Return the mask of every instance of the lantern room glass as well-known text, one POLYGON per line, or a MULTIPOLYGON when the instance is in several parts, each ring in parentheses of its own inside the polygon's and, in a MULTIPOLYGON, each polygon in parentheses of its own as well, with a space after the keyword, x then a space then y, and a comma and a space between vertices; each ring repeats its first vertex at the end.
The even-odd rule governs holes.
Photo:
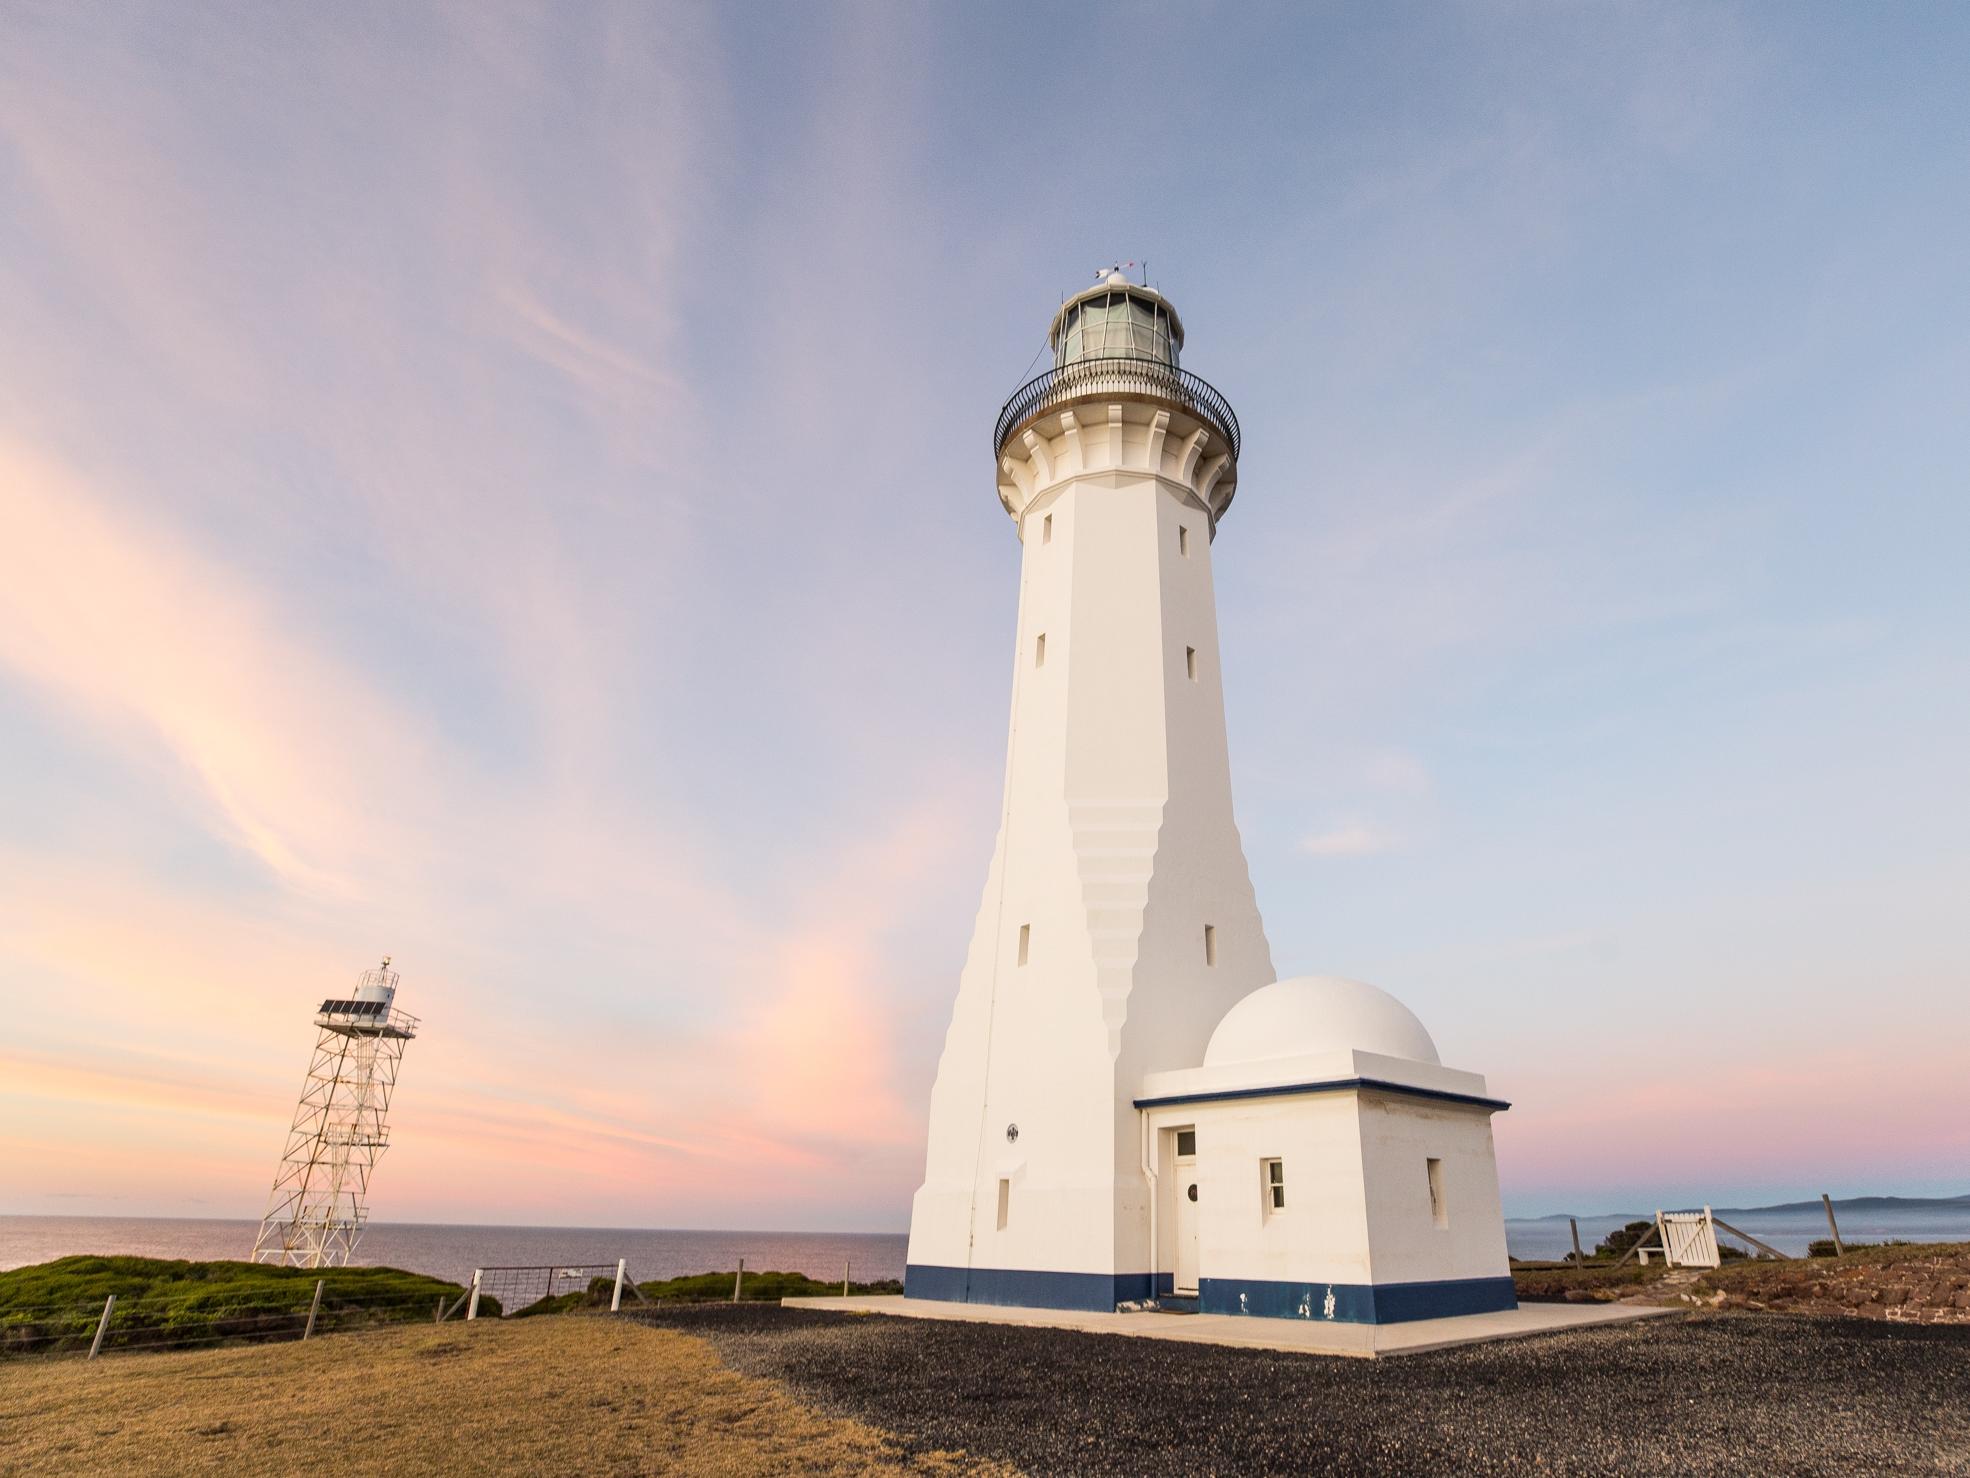
POLYGON ((1088 297, 1066 309, 1056 347, 1056 367, 1062 367, 1079 361, 1112 358, 1145 359, 1173 367, 1178 363, 1178 345, 1172 333, 1168 309, 1161 303, 1120 288, 1088 297))

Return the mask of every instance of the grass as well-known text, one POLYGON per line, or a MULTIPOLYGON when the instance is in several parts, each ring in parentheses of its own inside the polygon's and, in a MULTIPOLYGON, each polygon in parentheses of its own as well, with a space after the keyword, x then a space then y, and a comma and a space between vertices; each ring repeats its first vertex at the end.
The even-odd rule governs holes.
POLYGON ((1910 1244, 1857 1245, 1838 1257, 1742 1262, 1704 1273, 1695 1288, 1699 1294, 1709 1294, 1730 1306, 1812 1313, 1841 1313, 1927 1323, 1970 1323, 1970 1243, 1910 1244))
POLYGON ((389 1329, 356 1338, 13 1367, 0 1384, 0 1471, 45 1474, 128 1472, 279 1474, 301 1471, 424 1474, 514 1472, 745 1474, 767 1471, 818 1474, 993 1471, 957 1453, 907 1454, 890 1436, 861 1422, 819 1414, 768 1381, 736 1374, 699 1338, 617 1319, 580 1317, 389 1329))
MULTIPOLYGON (((118 1298, 104 1345, 108 1349, 293 1336, 303 1328, 318 1279, 325 1284, 318 1331, 396 1322, 431 1321, 439 1298, 449 1301, 464 1291, 457 1284, 395 1269, 363 1267, 313 1270, 230 1261, 197 1262, 136 1257, 75 1256, 0 1273, 0 1355, 56 1353, 88 1346, 108 1294, 118 1298)), ((481 1312, 490 1312, 491 1300, 481 1298, 481 1312)))
POLYGON ((1618 1268, 1611 1262, 1513 1264, 1512 1271, 1517 1297, 1525 1302, 1555 1302, 1612 1301, 1635 1293, 1664 1275, 1668 1269, 1658 1260, 1646 1266, 1631 1262, 1618 1268))
MULTIPOLYGON (((650 1302, 732 1302, 735 1272, 711 1272, 637 1284, 638 1289, 650 1302)), ((766 1270, 746 1273, 741 1289, 741 1301, 777 1302, 786 1297, 839 1296, 842 1292, 842 1284, 815 1280, 803 1274, 766 1270)), ((609 1307, 614 1295, 614 1280, 604 1277, 592 1279, 586 1289, 544 1297, 516 1311, 513 1317, 520 1318, 609 1307)), ((892 1280, 849 1284, 852 1295, 901 1294, 902 1283, 892 1280)), ((622 1300, 627 1307, 635 1302, 627 1292, 622 1300)))
MULTIPOLYGON (((817 1280, 800 1273, 764 1270, 746 1273, 740 1290, 742 1300, 777 1300, 786 1297, 840 1296, 842 1283, 817 1280)), ((686 1301, 699 1302, 731 1299, 735 1273, 729 1271, 685 1276, 639 1284, 640 1291, 653 1302, 686 1301)), ((848 1285, 852 1295, 901 1294, 903 1285, 893 1279, 848 1285)))

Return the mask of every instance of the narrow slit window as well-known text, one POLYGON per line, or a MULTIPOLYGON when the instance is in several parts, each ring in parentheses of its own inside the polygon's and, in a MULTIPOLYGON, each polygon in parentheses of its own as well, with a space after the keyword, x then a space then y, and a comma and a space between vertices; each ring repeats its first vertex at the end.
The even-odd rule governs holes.
POLYGON ((997 1203, 996 1222, 997 1230, 1002 1231, 1006 1230, 1009 1218, 1010 1178, 999 1178, 997 1185, 997 1203))
POLYGON ((1198 674, 1197 654, 1195 647, 1185 647, 1185 662, 1187 677, 1196 682, 1198 674))
POLYGON ((1426 1170, 1432 1219, 1437 1228, 1448 1228, 1448 1214, 1443 1180, 1442 1161, 1438 1158, 1426 1158, 1426 1170))
POLYGON ((1179 552, 1181 556, 1188 557, 1189 553, 1188 540, 1188 527, 1180 524, 1178 530, 1178 536, 1179 552))
POLYGON ((1030 951, 1031 924, 1027 923, 1020 926, 1018 938, 1017 953, 1017 962, 1021 967, 1028 963, 1030 951))
POLYGON ((1036 636, 1034 664, 1036 668, 1045 666, 1046 654, 1046 635, 1042 633, 1036 636))
POLYGON ((1050 543, 1053 531, 1053 517, 1050 513, 1043 517, 1042 530, 1042 544, 1050 543))
POLYGON ((1214 925, 1206 924, 1203 928, 1203 936, 1205 963, 1209 966, 1214 966, 1216 962, 1217 951, 1214 925))
POLYGON ((1286 1205, 1283 1160, 1278 1158, 1261 1160, 1262 1184, 1265 1210, 1269 1216, 1283 1212, 1286 1205))

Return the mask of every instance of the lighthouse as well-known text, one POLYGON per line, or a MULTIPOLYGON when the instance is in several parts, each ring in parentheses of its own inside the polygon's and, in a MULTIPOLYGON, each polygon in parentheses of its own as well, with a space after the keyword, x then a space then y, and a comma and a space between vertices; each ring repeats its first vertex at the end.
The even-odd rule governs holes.
POLYGON ((1488 1124, 1494 1101, 1478 1076, 1442 1068, 1424 1029, 1395 999, 1366 985, 1317 977, 1277 982, 1233 812, 1211 554, 1237 490, 1240 425, 1226 398, 1181 364, 1185 328, 1168 299, 1114 269, 1060 306, 1047 331, 1053 366, 1008 399, 992 432, 998 494, 1022 547, 1003 799, 997 836, 931 1098, 924 1182, 914 1198, 905 1286, 909 1298, 1095 1310, 1145 1304, 1363 1321, 1512 1306, 1488 1124), (1376 1284, 1443 1284, 1436 1295, 1375 1297, 1376 1284), (1437 1212, 1458 1203, 1456 1236, 1423 1236, 1437 1212), (1413 1182, 1378 1199, 1370 1182, 1387 1173, 1413 1182))

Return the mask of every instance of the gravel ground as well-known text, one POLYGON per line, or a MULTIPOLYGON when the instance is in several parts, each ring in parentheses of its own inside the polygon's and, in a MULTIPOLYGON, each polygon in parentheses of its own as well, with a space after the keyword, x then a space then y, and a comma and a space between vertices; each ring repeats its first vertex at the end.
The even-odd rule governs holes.
POLYGON ((1722 1314, 1517 1340, 1373 1363, 1049 1330, 727 1305, 665 1309, 637 1317, 708 1337, 733 1368, 781 1382, 802 1400, 892 1432, 912 1451, 958 1448, 1038 1473, 1499 1472, 1617 1473, 1970 1473, 1970 1330, 1760 1314, 1722 1314))

